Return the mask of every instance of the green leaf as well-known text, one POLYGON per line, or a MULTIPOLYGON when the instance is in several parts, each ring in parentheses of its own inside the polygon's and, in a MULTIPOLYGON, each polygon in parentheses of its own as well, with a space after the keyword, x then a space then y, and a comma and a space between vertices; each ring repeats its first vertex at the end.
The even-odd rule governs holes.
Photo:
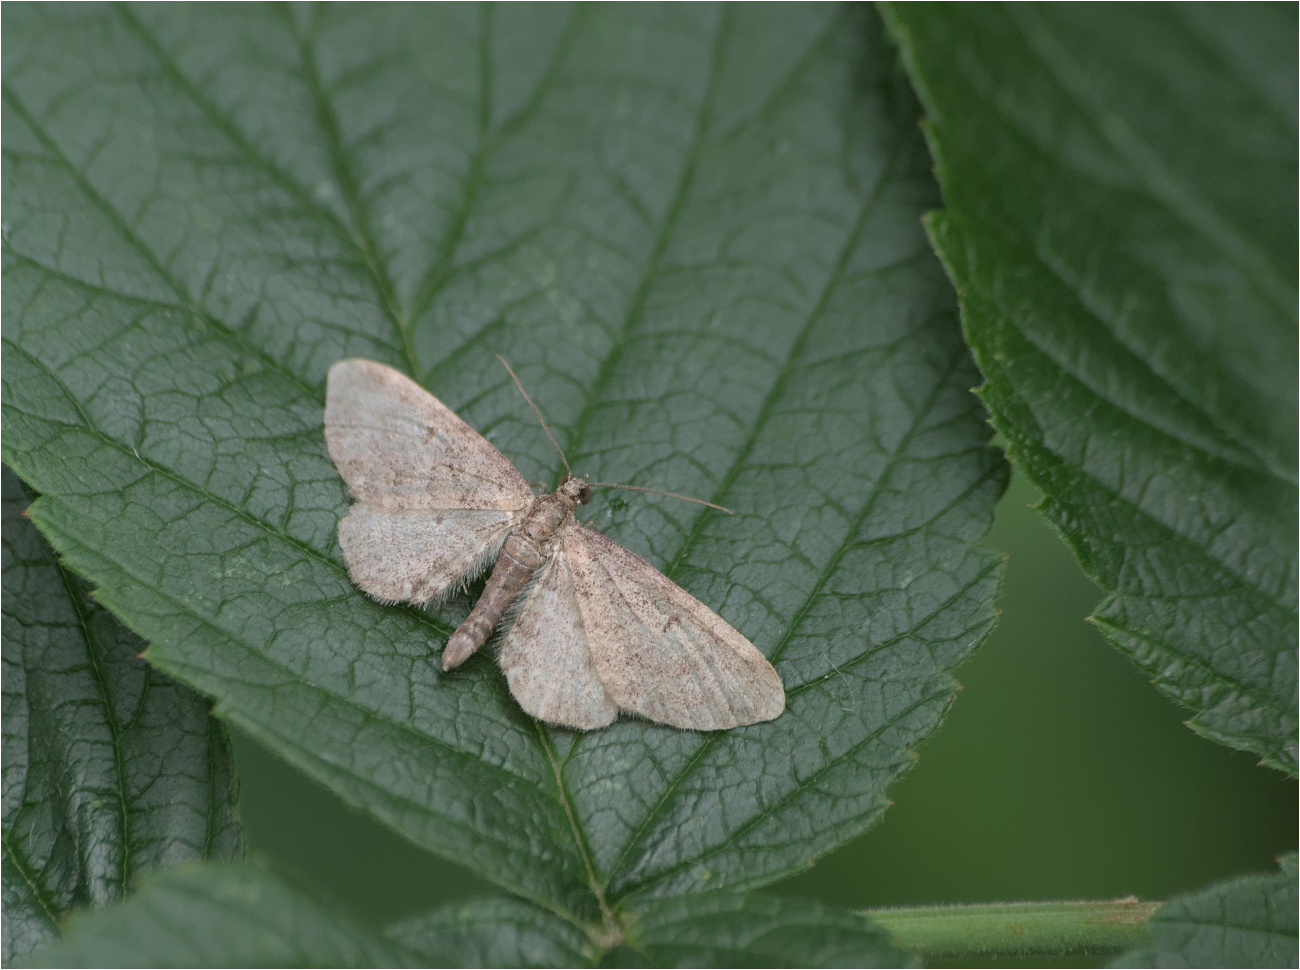
POLYGON ((936 199, 913 102, 871 11, 810 6, 190 6, 121 8, 5 7, 5 455, 44 493, 31 514, 70 564, 101 587, 101 599, 149 642, 152 662, 217 699, 221 715, 407 837, 600 934, 650 900, 703 889, 744 888, 775 880, 865 829, 887 806, 886 786, 913 762, 912 746, 936 727, 955 692, 950 672, 992 627, 998 560, 975 546, 1006 476, 969 389, 977 374, 957 331, 950 292, 918 221, 936 199), (490 656, 444 676, 436 653, 473 598, 458 598, 438 615, 371 602, 349 584, 335 538, 348 501, 321 437, 324 374, 338 357, 364 354, 411 372, 537 480, 555 475, 559 462, 493 354, 512 360, 580 473, 703 496, 738 513, 605 491, 592 507, 598 528, 660 567, 750 637, 774 662, 788 690, 788 711, 775 722, 707 736, 629 720, 585 736, 536 724, 519 712, 490 656))
POLYGON ((1124 967, 1295 967, 1300 960, 1300 921, 1297 917, 1300 895, 1297 886, 1297 856, 1293 853, 1279 860, 1281 873, 1240 877, 1167 902, 1148 921, 1153 947, 1131 952, 1112 965, 1124 967))
POLYGON ((464 904, 444 907, 428 915, 405 921, 388 929, 387 935, 404 948, 419 955, 429 964, 443 954, 457 967, 501 967, 558 968, 594 965, 601 952, 588 935, 568 921, 523 900, 502 898, 470 901, 464 904))
POLYGON ((1296 494, 1297 294, 1296 8, 1255 3, 1226 9, 1207 5, 1043 6, 899 5, 886 12, 925 107, 946 208, 928 222, 932 237, 959 291, 965 332, 988 382, 982 392, 1012 458, 1047 496, 1042 509, 1108 596, 1092 619, 1166 691, 1197 712, 1190 726, 1217 741, 1259 753, 1266 762, 1295 774, 1297 725, 1296 494))
POLYGON ((207 701, 139 660, 144 644, 91 598, 86 583, 64 569, 34 527, 22 515, 30 498, 8 468, 3 469, 3 792, 3 963, 59 938, 61 922, 69 912, 117 901, 140 873, 184 860, 237 858, 244 847, 234 807, 235 791, 229 742, 223 727, 208 715, 207 701))
POLYGON ((826 967, 895 967, 912 965, 914 961, 892 943, 888 933, 860 915, 810 901, 759 895, 714 894, 663 901, 652 906, 631 925, 626 947, 649 961, 642 965, 661 967, 762 967, 785 966, 826 967))
MULTIPOLYGON (((66 940, 29 956, 21 965, 31 967, 401 967, 428 965, 378 934, 356 927, 258 866, 242 863, 179 867, 146 877, 140 889, 120 905, 80 916, 71 922, 66 940)), ((435 958, 434 965, 449 965, 444 958, 435 958)))

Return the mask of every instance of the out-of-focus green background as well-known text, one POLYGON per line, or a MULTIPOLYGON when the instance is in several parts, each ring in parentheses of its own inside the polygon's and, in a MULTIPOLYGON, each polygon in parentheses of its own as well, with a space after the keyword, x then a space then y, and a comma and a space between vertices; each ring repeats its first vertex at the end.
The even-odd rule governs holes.
MULTIPOLYGON (((1275 856, 1296 848, 1297 785, 1278 772, 1256 766, 1254 757, 1199 738, 1181 724, 1187 713, 1165 698, 1084 619, 1102 597, 1031 504, 1038 498, 1031 485, 1016 478, 1000 504, 987 544, 1011 556, 1004 578, 999 627, 957 676, 964 686, 944 726, 921 747, 919 764, 891 791, 895 804, 873 830, 772 889, 852 908, 949 902, 1129 896, 1158 900, 1235 874, 1273 869, 1275 856)), ((480 878, 406 843, 240 735, 234 736, 248 846, 281 870, 367 923, 384 923, 440 904, 496 891, 480 878)))

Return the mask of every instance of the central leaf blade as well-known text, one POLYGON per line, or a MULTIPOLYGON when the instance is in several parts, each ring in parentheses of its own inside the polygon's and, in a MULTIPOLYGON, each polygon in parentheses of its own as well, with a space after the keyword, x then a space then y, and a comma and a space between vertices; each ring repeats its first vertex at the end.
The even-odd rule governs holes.
POLYGON ((151 643, 152 662, 219 699, 219 713, 402 833, 575 921, 612 916, 625 900, 770 881, 865 828, 886 805, 885 786, 914 760, 909 747, 936 726, 956 687, 949 673, 992 626, 997 560, 973 548, 1005 478, 969 389, 977 377, 957 332, 951 296, 918 221, 936 199, 910 96, 874 18, 834 7, 488 7, 7 9, 6 148, 5 455, 43 494, 32 516, 74 567, 102 586, 101 598, 151 643), (335 532, 348 503, 321 436, 324 373, 341 356, 369 356, 410 372, 537 480, 558 470, 549 445, 493 355, 512 360, 580 474, 698 495, 737 510, 735 517, 666 499, 600 492, 594 526, 658 566, 744 633, 776 663, 789 706, 776 722, 708 736, 627 720, 585 737, 531 723, 486 656, 442 676, 435 656, 470 600, 456 600, 439 616, 370 602, 348 583, 335 532))

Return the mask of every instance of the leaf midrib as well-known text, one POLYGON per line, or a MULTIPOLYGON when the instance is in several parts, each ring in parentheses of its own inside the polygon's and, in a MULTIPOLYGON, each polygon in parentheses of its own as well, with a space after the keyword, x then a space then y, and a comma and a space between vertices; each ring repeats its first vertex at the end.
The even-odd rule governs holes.
MULTIPOLYGON (((667 216, 661 225, 652 252, 611 353, 605 357, 582 411, 570 434, 569 449, 576 456, 601 394, 611 378, 623 345, 642 312, 660 260, 666 249, 678 216, 689 192, 696 165, 688 160, 681 172, 667 216)), ((842 273, 856 241, 865 225, 867 215, 892 165, 892 160, 886 165, 876 189, 864 204, 823 290, 782 366, 780 374, 763 402, 754 429, 748 436, 712 501, 719 505, 754 446, 760 428, 770 416, 770 407, 792 363, 801 351, 807 336, 824 310, 829 293, 842 273)), ((630 837, 601 884, 602 894, 622 866, 623 860, 675 790, 705 757, 719 735, 715 734, 705 740, 642 823, 630 837)), ((689 153, 702 152, 721 66, 721 53, 729 20, 720 18, 715 33, 708 81, 689 153)), ((681 550, 663 572, 669 579, 709 520, 709 509, 697 514, 691 531, 681 550)), ((823 32, 810 47, 810 53, 799 59, 790 77, 798 76, 810 62, 810 54, 826 39, 823 32)), ((581 743, 581 736, 574 739, 566 755, 565 767, 581 743)), ((730 17, 724 6, 723 17, 730 17)), ((788 81, 777 87, 782 91, 788 81)))
MULTIPOLYGON (((643 316, 647 299, 658 274, 659 265, 691 190, 708 131, 722 69, 723 53, 731 20, 730 7, 723 6, 717 20, 711 45, 709 69, 691 142, 687 149, 669 207, 657 232, 654 244, 617 334, 612 339, 610 352, 605 356, 588 391, 586 401, 568 436, 568 450, 576 462, 582 456, 581 445, 591 420, 620 360, 629 335, 643 316)), ((610 877, 601 878, 597 873, 593 859, 584 858, 590 874, 592 892, 606 913, 609 909, 605 896, 610 877)), ((585 847, 589 841, 580 819, 570 811, 569 816, 577 844, 585 847)), ((563 791, 564 782, 563 770, 582 740, 580 735, 573 741, 556 775, 563 791)), ((554 746, 549 727, 543 726, 539 728, 554 746)))
POLYGON ((52 563, 74 613, 87 660, 111 738, 113 756, 114 778, 118 802, 114 813, 118 825, 121 844, 118 889, 124 896, 133 874, 132 847, 129 840, 128 817, 130 803, 124 760, 124 743, 115 708, 111 701, 105 676, 93 640, 83 605, 66 567, 58 561, 52 563))

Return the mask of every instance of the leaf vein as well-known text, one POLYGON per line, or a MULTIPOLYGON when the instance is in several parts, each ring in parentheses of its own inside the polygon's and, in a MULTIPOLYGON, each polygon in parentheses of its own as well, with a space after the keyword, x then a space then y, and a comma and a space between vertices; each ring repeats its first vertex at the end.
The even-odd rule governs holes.
POLYGON ((641 892, 684 870, 733 846, 736 841, 770 818, 776 815, 797 797, 809 790, 833 770, 850 759, 869 744, 875 741, 885 732, 918 710, 950 695, 951 689, 947 688, 941 692, 923 696, 891 718, 847 749, 838 757, 817 770, 770 806, 762 808, 740 825, 723 841, 701 853, 683 860, 625 889, 624 896, 641 892))
POLYGON ((368 214, 350 158, 346 149, 339 121, 322 83, 313 46, 314 40, 295 30, 304 81, 315 103, 317 118, 335 174, 352 222, 355 241, 380 299, 380 304, 400 340, 410 373, 418 374, 420 369, 411 331, 398 303, 392 283, 377 250, 368 214))
POLYGON ((26 859, 14 847, 10 831, 6 829, 0 835, 3 842, 3 848, 15 870, 19 873, 52 930, 60 936, 59 923, 54 904, 48 897, 43 888, 36 882, 26 859))
POLYGON ((128 244, 140 254, 161 281, 174 292, 190 313, 224 335, 242 349, 307 393, 319 399, 319 391, 287 368, 277 359, 246 341, 231 328, 220 322, 190 296, 151 250, 130 227, 120 213, 111 205, 73 164, 7 85, 0 85, 3 99, 25 123, 58 164, 66 171, 82 193, 104 216, 128 244))
POLYGON ((682 212, 687 204, 710 125, 723 67, 725 44, 731 25, 731 7, 724 4, 714 32, 707 81, 701 97, 691 142, 686 150, 670 204, 656 233, 654 243, 623 319, 599 368, 587 391, 586 400, 569 436, 568 451, 574 463, 582 457, 581 446, 589 424, 622 357, 626 343, 643 317, 650 292, 659 274, 662 260, 682 212))

